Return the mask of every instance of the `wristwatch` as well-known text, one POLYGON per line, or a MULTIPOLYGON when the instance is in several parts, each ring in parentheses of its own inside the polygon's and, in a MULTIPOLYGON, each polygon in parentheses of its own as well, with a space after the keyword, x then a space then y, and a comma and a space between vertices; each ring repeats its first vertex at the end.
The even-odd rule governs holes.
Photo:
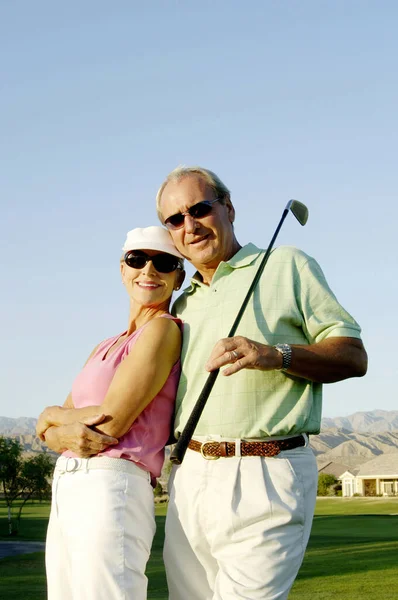
POLYGON ((285 371, 288 370, 291 364, 292 354, 292 349, 290 345, 285 343, 279 343, 281 344, 277 344, 273 347, 282 355, 283 360, 282 361, 282 366, 279 370, 285 371))

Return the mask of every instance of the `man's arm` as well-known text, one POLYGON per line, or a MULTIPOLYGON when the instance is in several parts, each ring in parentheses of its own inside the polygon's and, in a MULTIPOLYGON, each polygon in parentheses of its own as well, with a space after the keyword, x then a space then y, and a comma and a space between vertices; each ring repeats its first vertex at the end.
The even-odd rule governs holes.
MULTIPOLYGON (((321 383, 332 383, 352 377, 359 377, 365 375, 367 368, 367 355, 359 335, 360 327, 338 302, 327 282, 322 270, 317 262, 300 251, 294 251, 294 256, 297 261, 296 272, 292 270, 292 286, 290 293, 296 298, 292 311, 294 322, 301 323, 302 332, 310 344, 291 344, 289 339, 281 339, 280 331, 273 333, 278 333, 278 341, 290 344, 292 351, 291 363, 287 372, 298 377, 321 383), (353 330, 353 337, 348 334, 353 330)), ((240 336, 236 336, 230 339, 222 339, 215 346, 206 367, 210 371, 225 365, 230 364, 222 373, 227 376, 237 372, 243 368, 265 370, 281 369, 282 365, 282 355, 273 346, 262 344, 240 336)))
MULTIPOLYGON (((367 370, 367 354, 360 339, 347 337, 330 337, 320 342, 309 345, 291 345, 292 351, 292 357, 291 364, 287 372, 298 377, 321 383, 331 383, 354 377, 360 377, 365 375, 367 370)), ((236 336, 231 338, 222 339, 216 344, 206 365, 206 370, 211 371, 229 364, 221 373, 226 376, 231 375, 245 368, 262 370, 266 371, 280 369, 282 365, 282 355, 272 346, 261 344, 241 336, 236 336)))

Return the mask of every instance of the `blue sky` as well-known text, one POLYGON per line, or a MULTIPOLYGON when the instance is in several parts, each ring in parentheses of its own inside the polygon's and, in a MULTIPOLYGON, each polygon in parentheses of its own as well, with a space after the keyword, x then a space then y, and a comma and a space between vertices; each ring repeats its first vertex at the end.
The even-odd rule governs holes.
POLYGON ((88 0, 63 3, 44 0, 0 1, 0 143, 1 255, 1 416, 36 416, 46 404, 62 404, 78 371, 96 342, 125 329, 128 309, 118 271, 118 260, 127 230, 157 223, 154 196, 165 175, 178 164, 199 164, 216 171, 231 190, 237 214, 236 231, 239 241, 266 247, 288 199, 296 198, 308 204, 311 218, 304 229, 289 217, 277 242, 298 246, 318 260, 339 300, 360 322, 370 361, 367 377, 325 386, 324 416, 342 416, 361 410, 396 409, 397 272, 396 267, 398 90, 396 29, 398 5, 391 1, 342 0, 258 1, 118 1, 88 0))

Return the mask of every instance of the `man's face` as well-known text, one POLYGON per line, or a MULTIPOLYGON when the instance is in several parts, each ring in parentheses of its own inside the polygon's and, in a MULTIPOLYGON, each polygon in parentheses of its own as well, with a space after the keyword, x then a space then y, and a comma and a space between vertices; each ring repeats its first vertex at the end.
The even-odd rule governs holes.
MULTIPOLYGON (((175 245, 182 255, 186 257, 198 270, 205 269, 215 270, 220 262, 228 260, 235 252, 235 239, 232 225, 234 218, 234 208, 228 199, 225 205, 215 202, 210 213, 203 218, 195 219, 189 215, 185 215, 184 226, 179 229, 170 231, 175 245)), ((202 177, 195 175, 189 175, 176 181, 169 182, 165 187, 161 197, 160 208, 164 220, 177 213, 185 212, 192 206, 202 201, 215 199, 215 193, 202 177)))

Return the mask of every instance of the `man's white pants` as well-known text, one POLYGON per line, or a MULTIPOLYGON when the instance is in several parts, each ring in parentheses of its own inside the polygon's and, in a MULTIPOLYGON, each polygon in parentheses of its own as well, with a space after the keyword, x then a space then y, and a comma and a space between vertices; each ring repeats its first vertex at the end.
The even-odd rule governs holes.
POLYGON ((155 530, 153 492, 148 474, 129 461, 103 457, 96 457, 92 459, 77 459, 60 457, 54 473, 52 504, 46 544, 46 565, 49 600, 146 600, 147 581, 145 570, 155 530))
POLYGON ((170 499, 166 522, 166 535, 164 555, 170 600, 285 600, 301 565, 311 529, 317 489, 317 469, 314 455, 310 447, 301 447, 282 452, 275 458, 253 457, 235 457, 206 460, 198 453, 188 449, 181 466, 173 468, 169 484, 170 499))

